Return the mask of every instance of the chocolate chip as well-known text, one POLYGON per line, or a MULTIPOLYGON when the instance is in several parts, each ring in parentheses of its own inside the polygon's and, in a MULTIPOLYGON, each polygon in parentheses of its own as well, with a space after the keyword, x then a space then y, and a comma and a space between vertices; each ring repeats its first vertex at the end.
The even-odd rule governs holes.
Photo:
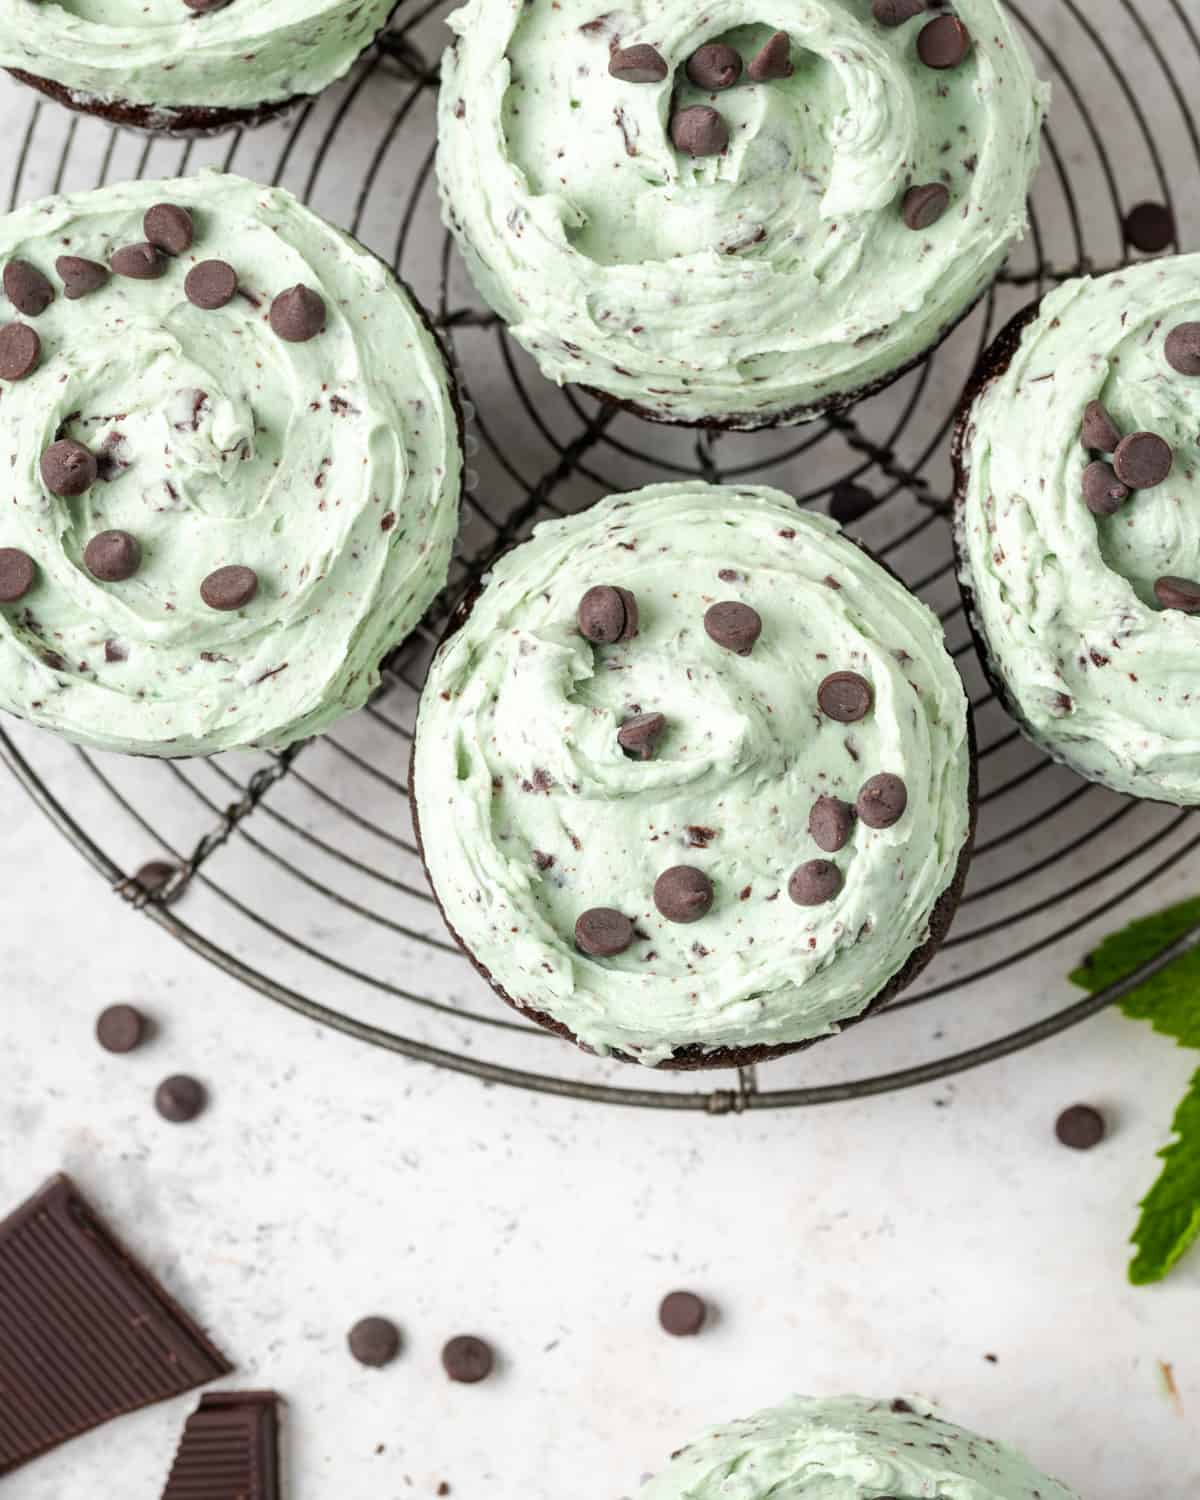
POLYGON ((753 608, 737 601, 723 601, 711 606, 704 615, 704 627, 710 638, 719 646, 741 656, 749 655, 761 634, 762 624, 761 618, 753 608))
POLYGON ((707 43, 698 48, 687 60, 685 70, 690 81, 699 88, 707 90, 722 90, 733 86, 740 77, 743 64, 739 53, 729 46, 721 43, 707 43))
POLYGON ((1200 375, 1200 322, 1189 322, 1178 325, 1169 333, 1165 342, 1165 353, 1168 363, 1179 373, 1190 376, 1200 375))
POLYGON ((1171 471, 1173 459, 1172 448, 1160 437, 1152 432, 1140 431, 1128 435, 1118 444, 1113 457, 1113 467, 1119 479, 1132 489, 1144 489, 1154 487, 1163 482, 1171 471))
POLYGON ((270 305, 269 320, 273 331, 287 342, 305 342, 320 334, 325 328, 327 315, 326 304, 320 294, 305 286, 299 284, 279 294, 270 305))
POLYGON ((96 1038, 102 1048, 110 1053, 123 1054, 133 1051, 139 1046, 145 1036, 145 1017, 134 1007, 127 1004, 118 1004, 106 1008, 98 1017, 95 1028, 96 1038))
POLYGON ((482 1339, 472 1336, 457 1336, 448 1341, 442 1350, 442 1362, 446 1373, 452 1381, 460 1383, 476 1383, 486 1378, 493 1371, 494 1357, 490 1346, 482 1339))
POLYGON ((826 904, 838 894, 843 884, 843 876, 837 865, 828 860, 814 859, 801 865, 792 873, 788 883, 788 895, 795 904, 803 906, 814 906, 826 904))
POLYGON ((957 67, 967 56, 971 47, 971 37, 965 25, 954 16, 944 15, 927 22, 917 37, 917 51, 921 62, 932 69, 943 70, 957 67))
POLYGON ((688 1291, 674 1291, 663 1298, 658 1311, 659 1322, 664 1331, 676 1337, 694 1336, 700 1332, 707 1318, 707 1308, 705 1302, 697 1295, 688 1291))
POLYGON ((638 632, 639 615, 635 596, 629 591, 618 586, 596 585, 584 592, 577 609, 577 622, 581 635, 596 644, 609 644, 634 637, 638 632))
POLYGON ((108 282, 110 275, 108 268, 92 260, 74 256, 61 256, 56 261, 56 270, 64 284, 64 295, 69 300, 77 300, 98 290, 108 282))
POLYGON ((258 576, 253 569, 239 565, 227 565, 212 572, 203 581, 200 588, 202 600, 212 609, 222 611, 235 611, 241 609, 253 601, 258 591, 259 583, 258 576))
POLYGON ((196 1118, 206 1108, 207 1096, 204 1086, 196 1079, 187 1075, 173 1075, 162 1082, 155 1092, 155 1107, 163 1118, 173 1123, 186 1123, 196 1118))
POLYGON ((1082 492, 1085 503, 1092 513, 1099 516, 1113 515, 1128 498, 1130 491, 1117 477, 1111 466, 1102 460, 1095 460, 1085 467, 1082 478, 1082 492))
POLYGON ((400 1346, 400 1334, 396 1325, 384 1317, 370 1316, 360 1320, 350 1329, 347 1339, 349 1350, 354 1359, 361 1364, 373 1368, 380 1368, 390 1363, 398 1354, 400 1346))
POLYGON ((108 530, 93 537, 86 545, 83 556, 85 565, 93 576, 103 582, 122 582, 133 576, 141 565, 142 553, 139 541, 128 533, 118 530, 108 530))
POLYGON ((902 212, 905 224, 912 230, 920 231, 929 227, 943 216, 950 201, 949 189, 942 183, 930 183, 911 187, 907 190, 902 201, 902 212))
POLYGON ((36 367, 40 358, 41 344, 38 334, 27 324, 14 322, 0 327, 0 379, 15 382, 26 378, 36 367))
POLYGON ((1146 253, 1158 253, 1168 248, 1176 239, 1176 228, 1173 214, 1166 205, 1153 202, 1143 202, 1134 206, 1125 216, 1123 226, 1126 240, 1133 247, 1146 253))
POLYGON ((860 820, 869 827, 879 829, 891 827, 903 816, 907 806, 907 789, 903 779, 891 773, 880 773, 868 779, 860 790, 856 805, 856 811, 860 820))
POLYGON ((1104 453, 1112 453, 1120 441, 1121 434, 1106 409, 1100 401, 1094 399, 1085 406, 1081 430, 1081 440, 1085 448, 1104 453))
POLYGON ((54 300, 54 292, 50 282, 36 267, 22 259, 13 259, 6 263, 3 273, 3 288, 8 299, 19 312, 29 317, 38 317, 54 300))
POLYGON ((926 10, 925 0, 873 0, 872 13, 877 23, 890 28, 899 26, 926 10))
POLYGON ((859 674, 851 671, 838 671, 826 676, 820 684, 817 693, 818 705, 825 716, 839 723, 850 723, 860 721, 870 710, 873 703, 873 693, 870 683, 859 674))
POLYGON ((829 515, 842 526, 848 525, 861 518, 875 508, 878 500, 868 489, 848 481, 835 484, 830 494, 829 515))
POLYGON ((655 83, 665 79, 669 70, 665 58, 650 44, 638 44, 633 46, 612 50, 609 61, 609 73, 622 81, 636 83, 655 83))
POLYGON ((238 275, 230 264, 216 259, 201 262, 192 268, 186 276, 184 285, 185 295, 192 304, 204 310, 214 310, 222 308, 232 300, 238 289, 238 275))
MULTIPOLYGON (((163 890, 179 871, 179 867, 164 861, 150 861, 138 869, 133 878, 134 883, 149 895, 154 895, 163 890)), ((178 892, 170 900, 177 899, 178 892)))
POLYGON ((834 853, 842 849, 848 841, 853 827, 854 810, 847 802, 832 795, 821 795, 811 807, 808 823, 808 830, 815 843, 825 852, 834 853))
POLYGON ((726 150, 729 140, 728 130, 724 120, 716 110, 707 106, 692 106, 677 111, 671 116, 669 129, 672 141, 676 148, 693 157, 705 157, 720 154, 726 150))
POLYGON ((747 74, 753 82, 765 82, 792 76, 794 69, 790 55, 790 38, 787 32, 777 30, 767 41, 748 65, 747 74))
POLYGON ((1200 613, 1200 582, 1169 575, 1157 578, 1153 587, 1155 597, 1163 608, 1181 611, 1190 614, 1200 613))
POLYGON ((8 604, 17 602, 28 594, 36 580, 37 569, 33 559, 19 548, 0 548, 0 604, 8 604))
POLYGON ((578 918, 575 925, 575 941, 578 948, 586 954, 596 957, 613 957, 625 951, 633 941, 634 932, 632 920, 613 908, 593 908, 585 911, 578 918))
POLYGON ((98 469, 96 458, 84 445, 72 440, 64 439, 51 444, 43 453, 40 460, 40 470, 43 481, 52 494, 62 497, 75 497, 85 493, 96 480, 98 469))
POLYGON ((160 278, 167 270, 168 260, 157 247, 148 243, 138 243, 119 248, 111 257, 111 268, 116 274, 130 279, 151 280, 160 278))
POLYGON ((691 923, 704 917, 712 906, 714 895, 712 883, 702 871, 694 867, 680 865, 668 869, 660 874, 654 885, 653 898, 659 913, 667 920, 679 923, 691 923))
POLYGON ((178 256, 190 249, 194 238, 194 227, 191 213, 184 207, 166 202, 153 205, 144 216, 143 227, 146 240, 169 255, 178 256))
POLYGON ((642 713, 625 720, 618 728, 617 737, 619 746, 629 757, 644 761, 652 757, 658 741, 666 727, 666 718, 660 713, 642 713))
POLYGON ((226 7, 232 0, 182 0, 189 9, 198 14, 206 14, 218 11, 226 7))
POLYGON ((1080 1104, 1069 1107, 1060 1114, 1056 1122, 1055 1131, 1057 1138, 1061 1144, 1075 1150, 1087 1150, 1093 1148, 1103 1140, 1106 1130, 1104 1118, 1094 1107, 1080 1104))

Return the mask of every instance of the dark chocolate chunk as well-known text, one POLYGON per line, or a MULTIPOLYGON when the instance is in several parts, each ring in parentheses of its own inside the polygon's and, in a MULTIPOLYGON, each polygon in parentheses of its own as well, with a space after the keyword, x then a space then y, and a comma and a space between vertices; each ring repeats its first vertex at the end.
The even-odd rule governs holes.
POLYGON ((1158 253, 1170 247, 1177 237, 1174 217, 1170 209, 1165 205, 1153 202, 1141 202, 1133 207, 1125 216, 1123 224, 1125 238, 1131 246, 1146 253, 1158 253))
POLYGON ((298 284, 280 293, 272 302, 269 314, 270 325, 277 336, 289 342, 305 342, 320 334, 326 326, 327 312, 325 301, 317 292, 305 286, 298 284))
POLYGON ((690 923, 701 919, 708 913, 713 903, 714 891, 711 880, 700 870, 690 866, 680 865, 668 869, 660 874, 654 885, 653 897, 656 908, 665 919, 678 923, 690 923))
POLYGON ((762 628, 761 618, 753 608, 737 601, 723 601, 711 606, 704 615, 704 627, 710 638, 719 646, 741 656, 749 655, 758 639, 762 628))
POLYGON ((28 261, 21 259, 12 259, 5 264, 2 278, 4 291, 9 300, 18 311, 27 317, 38 317, 54 299, 53 287, 45 275, 28 261))
POLYGON ((52 494, 62 497, 75 497, 86 492, 96 480, 98 471, 97 460, 87 447, 73 440, 65 439, 51 444, 43 453, 40 460, 40 470, 43 481, 52 494))
POLYGON ((850 671, 837 671, 826 676, 820 684, 817 693, 818 705, 825 716, 839 723, 857 722, 866 716, 873 704, 873 693, 870 683, 858 673, 850 671))
POLYGON ((194 238, 194 226, 191 213, 184 207, 170 203, 160 203, 152 206, 144 216, 143 227, 146 241, 170 255, 178 256, 190 249, 194 238))
POLYGON ((843 887, 843 876, 837 865, 828 860, 816 859, 805 862, 792 872, 788 884, 788 895, 796 905, 807 906, 823 905, 832 900, 843 887))
POLYGON ((1090 450, 1105 453, 1112 453, 1120 442, 1121 434, 1103 404, 1098 400, 1093 400, 1085 406, 1081 430, 1081 440, 1084 447, 1090 450))
POLYGON ((1181 611, 1190 614, 1200 613, 1200 582, 1176 576, 1167 575, 1157 578, 1153 587, 1156 599, 1163 608, 1181 611))
POLYGON ((577 611, 577 622, 581 635, 596 644, 609 644, 634 637, 638 634, 639 615, 635 596, 629 591, 618 586, 596 585, 588 589, 581 598, 577 611))
POLYGON ((155 1107, 163 1118, 173 1123, 186 1123, 195 1119, 206 1108, 207 1094, 203 1085, 193 1077, 186 1075, 172 1075, 159 1084, 155 1094, 155 1107))
POLYGON ((88 542, 83 554, 85 566, 96 579, 106 582, 122 582, 135 575, 141 565, 142 555, 141 547, 137 539, 127 532, 116 530, 110 530, 98 534, 88 542))
POLYGON ((1104 1119, 1100 1112, 1092 1106, 1080 1104, 1069 1107, 1060 1114, 1055 1124, 1055 1133, 1060 1143, 1072 1149, 1081 1150, 1091 1149, 1100 1143, 1104 1137, 1106 1129, 1104 1119))
POLYGON ((1082 478, 1082 492, 1085 503, 1092 513, 1099 516, 1114 514, 1128 498, 1130 491, 1117 477, 1109 463, 1096 459, 1085 467, 1082 478))
POLYGON ((10 604, 20 601, 31 590, 36 580, 37 572, 36 565, 31 557, 20 548, 0 548, 0 604, 10 604))
POLYGON ((167 257, 155 246, 146 242, 121 247, 113 253, 110 264, 113 272, 121 276, 132 279, 151 280, 160 278, 165 272, 169 263, 167 257))
POLYGON ((190 270, 185 279, 185 295, 192 304, 204 310, 215 310, 226 306, 236 294, 238 287, 237 273, 227 262, 213 259, 201 262, 190 270))
POLYGON ((108 268, 101 264, 91 260, 75 256, 63 255, 56 260, 56 270, 64 284, 64 295, 69 300, 77 300, 103 287, 111 277, 108 268))
POLYGON ((873 0, 872 13, 877 23, 890 28, 899 26, 926 10, 925 0, 873 0))
POLYGON ((742 60, 738 52, 728 45, 720 43, 707 43, 695 50, 686 61, 685 70, 690 81, 700 89, 718 91, 731 87, 738 81, 742 71, 742 60))
POLYGON ((931 20, 922 28, 917 40, 918 55, 922 63, 933 69, 942 70, 955 68, 965 59, 971 49, 971 36, 965 25, 956 16, 942 15, 931 20))
POLYGON ((12 322, 0 328, 0 379, 13 382, 26 378, 36 367, 40 358, 41 342, 35 330, 26 323, 12 322))
POLYGON ((575 941, 578 948, 586 954, 596 957, 613 957, 625 951, 633 941, 634 932, 631 920, 616 909, 600 907, 586 910, 578 918, 575 925, 575 941))
POLYGON ((139 1046, 145 1036, 145 1018, 133 1005, 117 1004, 106 1008, 98 1017, 95 1029, 97 1039, 101 1047, 110 1053, 121 1054, 131 1052, 139 1046))
POLYGON ((660 1303, 658 1314, 660 1324, 664 1331, 676 1337, 694 1336, 700 1332, 707 1318, 707 1308, 705 1302, 696 1294, 683 1290, 670 1293, 660 1303))
POLYGON ((625 48, 614 49, 610 54, 609 71, 611 75, 626 82, 639 83, 655 83, 665 79, 669 70, 665 58, 650 44, 638 44, 625 48))
POLYGON ((442 1362, 446 1373, 452 1381, 460 1383, 476 1383, 486 1378, 493 1371, 494 1357, 491 1348, 484 1340, 474 1336, 462 1335, 453 1338, 447 1342, 442 1351, 442 1362))
POLYGON ((907 806, 907 789, 903 779, 891 773, 880 773, 868 779, 860 790, 856 805, 856 811, 860 820, 870 828, 883 829, 893 826, 903 815, 907 806))
POLYGON ((618 727, 617 738, 619 746, 631 758, 642 760, 650 759, 666 726, 665 716, 660 713, 641 713, 626 720, 618 727))
POLYGON ((729 140, 728 129, 724 120, 716 110, 708 106, 691 106, 672 113, 669 126, 671 139, 676 148, 693 157, 717 156, 726 150, 729 140))
POLYGON ((273 1391, 220 1391, 203 1394, 198 1410, 188 1418, 161 1500, 280 1500, 278 1439, 278 1397, 273 1391))
POLYGON ((214 610, 225 611, 235 611, 243 608, 253 601, 257 594, 259 585, 258 576, 253 569, 240 565, 227 565, 212 572, 201 583, 200 592, 204 603, 214 610))
POLYGON ((748 77, 755 82, 766 82, 791 76, 795 70, 790 57, 791 47, 789 34, 784 31, 775 31, 747 66, 748 77))
POLYGON ((832 795, 821 795, 811 807, 808 823, 808 832, 818 847, 828 853, 835 853, 842 849, 849 840, 853 828, 854 810, 849 803, 832 795))
POLYGON ((878 500, 869 490, 852 482, 844 481, 834 485, 830 496, 829 515, 842 526, 848 525, 861 518, 875 508, 878 500))
POLYGON ((1189 376, 1200 376, 1200 322, 1187 322, 1175 326, 1167 336, 1165 343, 1165 356, 1171 367, 1179 373, 1189 376))
POLYGON ((950 198, 948 187, 941 183, 929 183, 911 187, 905 193, 902 202, 902 212, 905 223, 911 230, 920 231, 929 227, 943 216, 949 204, 950 198))
POLYGON ((389 1364, 397 1356, 400 1346, 400 1333, 395 1324, 388 1319, 380 1316, 369 1316, 358 1321, 351 1329, 347 1338, 348 1347, 354 1359, 365 1366, 379 1368, 389 1364))
MULTIPOLYGON (((165 861, 151 861, 140 867, 133 877, 133 882, 150 895, 155 895, 164 889, 179 872, 179 867, 165 861)), ((176 899, 173 895, 170 900, 176 899)))
POLYGON ((1144 489, 1156 486, 1166 480, 1172 468, 1173 456, 1171 447, 1157 434, 1146 431, 1130 433, 1119 442, 1113 456, 1113 467, 1119 479, 1131 489, 1144 489))

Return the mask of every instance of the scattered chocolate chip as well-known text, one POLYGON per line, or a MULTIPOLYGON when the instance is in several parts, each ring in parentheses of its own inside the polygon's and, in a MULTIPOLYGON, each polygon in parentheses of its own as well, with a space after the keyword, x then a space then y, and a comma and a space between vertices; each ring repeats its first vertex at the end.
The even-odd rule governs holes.
POLYGON ((131 1052, 139 1046, 145 1035, 145 1017, 134 1007, 127 1004, 118 1004, 106 1008, 98 1017, 95 1029, 96 1038, 102 1048, 110 1053, 121 1054, 131 1052))
POLYGON ((753 608, 737 601, 723 601, 711 606, 704 615, 704 626, 707 634, 719 646, 741 656, 749 656, 761 633, 762 625, 761 618, 753 608))
POLYGON ((19 601, 31 590, 36 580, 36 566, 32 558, 19 548, 0 548, 0 604, 11 604, 19 601))
POLYGON ((1171 470, 1173 459, 1172 448, 1159 436, 1153 432, 1142 431, 1129 434, 1119 442, 1113 456, 1113 467, 1119 479, 1131 489, 1144 489, 1156 486, 1167 478, 1171 470))
POLYGON ((111 268, 114 273, 130 279, 150 280, 160 278, 167 270, 168 260, 156 246, 144 242, 121 247, 111 257, 111 268))
POLYGON ((446 1373, 452 1381, 460 1383, 476 1383, 486 1378, 493 1371, 494 1357, 490 1346, 482 1339, 472 1336, 457 1336, 448 1341, 442 1350, 442 1362, 446 1373))
POLYGON ((196 1079, 187 1075, 173 1075, 162 1082, 155 1092, 155 1107, 163 1118, 173 1123, 186 1123, 195 1119, 207 1105, 207 1095, 204 1086, 196 1079))
POLYGON ((950 197, 948 188, 939 182, 910 187, 904 195, 902 202, 902 212, 905 223, 910 230, 919 231, 926 229, 942 217, 949 205, 950 197))
POLYGON ((53 287, 44 274, 26 260, 14 259, 6 263, 2 278, 4 291, 9 300, 18 311, 27 317, 38 317, 54 299, 53 287))
POLYGON ((617 738, 619 746, 629 757, 640 760, 648 760, 653 756, 657 743, 666 727, 666 717, 660 713, 641 713, 626 720, 618 727, 617 738))
POLYGON ((65 438, 50 445, 43 453, 40 460, 40 470, 43 481, 52 494, 62 497, 75 497, 85 493, 96 480, 98 469, 96 458, 85 445, 65 438))
POLYGON ((860 790, 856 805, 856 811, 860 820, 869 827, 879 829, 891 827, 903 816, 907 806, 907 789, 903 779, 891 773, 880 773, 868 779, 860 790))
POLYGON ((0 328, 0 379, 15 382, 26 378, 36 367, 40 358, 41 342, 35 330, 26 323, 12 322, 0 328))
POLYGON ((850 804, 832 795, 821 795, 811 807, 808 823, 808 832, 818 847, 828 853, 835 853, 842 849, 848 841, 853 827, 854 811, 850 804))
POLYGON ((859 674, 851 671, 837 671, 826 676, 820 684, 817 693, 818 705, 825 716, 839 723, 850 723, 859 721, 870 711, 873 703, 873 693, 870 683, 859 674))
POLYGON ((665 919, 679 923, 688 923, 703 919, 713 905, 714 893, 712 883, 704 873, 695 867, 680 865, 668 869, 660 874, 654 885, 653 897, 656 908, 665 919))
POLYGON ((665 79, 669 70, 665 58, 650 44, 638 44, 625 48, 619 48, 612 51, 609 61, 609 74, 623 81, 634 83, 655 83, 665 79))
POLYGON ((298 284, 279 294, 272 302, 269 314, 270 325, 277 336, 289 342, 305 342, 320 334, 325 328, 327 315, 326 304, 320 294, 307 287, 298 284))
POLYGON ((69 300, 77 300, 98 290, 108 282, 110 275, 108 268, 92 260, 74 256, 61 256, 56 261, 56 269, 64 286, 64 295, 69 300))
POLYGON ((86 545, 83 556, 85 565, 94 578, 104 582, 122 582, 135 575, 141 565, 142 553, 139 542, 129 533, 118 530, 108 530, 93 537, 86 545))
POLYGON ((212 572, 203 581, 200 588, 202 600, 212 609, 222 611, 237 611, 252 602, 258 592, 259 582, 256 572, 251 568, 239 565, 227 565, 212 572))
POLYGON ((729 88, 737 82, 742 72, 742 60, 738 52, 728 45, 720 43, 707 43, 698 48, 687 60, 685 70, 690 81, 698 88, 717 91, 729 88))
POLYGON ((185 294, 193 305, 204 310, 217 310, 228 304, 236 294, 238 287, 237 272, 226 262, 214 259, 201 262, 191 269, 186 276, 184 286, 185 294))
POLYGON ((670 119, 670 136, 676 148, 693 157, 717 156, 726 150, 729 140, 728 129, 721 115, 713 108, 706 106, 691 106, 674 112, 670 119))
POLYGON ((581 635, 596 644, 609 644, 635 637, 638 632, 639 615, 635 596, 629 591, 618 586, 594 585, 583 594, 577 609, 577 622, 581 635))
POLYGON ((875 508, 877 501, 875 496, 867 489, 851 482, 845 481, 834 485, 830 495, 829 514, 840 525, 849 525, 861 518, 875 508))
POLYGON ((179 867, 165 861, 150 861, 138 869, 132 878, 135 884, 149 895, 155 895, 166 887, 171 880, 177 875, 179 867))
POLYGON ((1190 376, 1200 375, 1200 322, 1181 323, 1171 330, 1165 341, 1165 353, 1168 363, 1179 373, 1190 376))
POLYGON ((688 1291, 674 1291, 663 1298, 658 1311, 659 1322, 664 1331, 676 1337, 694 1336, 700 1332, 707 1318, 707 1308, 705 1302, 697 1295, 688 1291))
POLYGON ((1069 1107, 1060 1114, 1056 1122, 1055 1131, 1057 1138, 1061 1144, 1075 1150, 1087 1150, 1093 1148, 1103 1140, 1106 1130, 1104 1118, 1098 1110, 1091 1106, 1080 1104, 1069 1107))
POLYGON ((899 26, 926 10, 925 0, 873 0, 872 13, 877 23, 889 28, 899 26))
POLYGON ((1082 478, 1082 492, 1085 503, 1092 513, 1099 516, 1113 515, 1128 498, 1130 491, 1117 477, 1109 463, 1096 459, 1085 467, 1082 478))
POLYGON ((1181 611, 1190 614, 1200 613, 1200 582, 1169 575, 1156 578, 1153 589, 1156 598, 1163 608, 1181 611))
POLYGON ((633 940, 634 933, 633 924, 629 918, 615 909, 602 907, 585 910, 578 918, 575 925, 575 941, 578 949, 592 957, 613 957, 627 950, 633 940))
POLYGON ((789 34, 784 31, 776 31, 766 42, 747 67, 748 75, 753 82, 765 82, 792 76, 794 69, 790 55, 791 47, 789 34))
POLYGON ((178 256, 190 249, 194 238, 194 226, 191 213, 181 206, 170 203, 160 203, 152 206, 144 216, 143 229, 147 241, 172 256, 178 256))
POLYGON ((918 55, 922 63, 933 69, 942 70, 955 68, 965 59, 971 49, 971 37, 965 25, 954 16, 942 15, 928 22, 918 35, 917 44, 918 55))
POLYGON ((793 903, 803 906, 814 906, 826 904, 838 894, 843 884, 843 876, 836 864, 829 860, 815 859, 806 862, 798 867, 789 878, 788 893, 793 903))
POLYGON ((1112 453, 1120 442, 1121 434, 1106 409, 1100 401, 1094 399, 1085 406, 1081 430, 1081 440, 1085 448, 1102 453, 1112 453))
POLYGON ((369 1316, 358 1321, 350 1330, 347 1339, 349 1350, 354 1359, 361 1364, 373 1368, 380 1368, 390 1363, 398 1354, 401 1340, 398 1328, 388 1319, 378 1316, 369 1316))
POLYGON ((1126 215, 1123 222, 1124 234, 1127 242, 1135 248, 1146 253, 1158 253, 1168 248, 1175 241, 1176 231, 1174 217, 1170 209, 1165 205, 1153 202, 1143 202, 1134 206, 1126 215))

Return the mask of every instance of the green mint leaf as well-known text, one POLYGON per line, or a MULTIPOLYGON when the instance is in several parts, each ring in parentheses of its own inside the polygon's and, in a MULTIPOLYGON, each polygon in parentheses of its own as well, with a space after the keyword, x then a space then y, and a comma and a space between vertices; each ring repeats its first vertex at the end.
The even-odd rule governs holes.
MULTIPOLYGON (((1071 982, 1092 993, 1125 976, 1161 951, 1164 947, 1200 921, 1200 896, 1136 921, 1105 939, 1086 962, 1069 975, 1071 982)), ((1123 1012, 1131 1018, 1150 1022, 1156 1030, 1175 1039, 1181 1046, 1200 1048, 1200 949, 1180 958, 1120 1002, 1123 1012)), ((1196 1147, 1200 1151, 1200 1136, 1196 1137, 1196 1147)))
POLYGON ((1129 1268, 1129 1280, 1137 1286, 1161 1280, 1200 1236, 1200 1072, 1196 1073, 1176 1114, 1172 1128, 1179 1138, 1159 1153, 1164 1163, 1161 1175, 1142 1202, 1140 1219, 1131 1239, 1138 1251, 1129 1268))

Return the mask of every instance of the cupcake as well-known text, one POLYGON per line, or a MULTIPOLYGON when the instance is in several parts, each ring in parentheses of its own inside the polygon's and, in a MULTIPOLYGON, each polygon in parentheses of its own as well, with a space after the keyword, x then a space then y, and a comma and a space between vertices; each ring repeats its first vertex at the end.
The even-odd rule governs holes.
POLYGON ((882 1400, 845 1396, 823 1399, 796 1397, 780 1406, 711 1430, 675 1454, 669 1466, 645 1484, 640 1500, 778 1500, 881 1500, 885 1497, 952 1497, 956 1500, 1076 1500, 1063 1485, 1038 1471, 1017 1450, 940 1418, 929 1404, 917 1398, 882 1400))
POLYGON ((1025 197, 1036 168, 1046 92, 998 0, 960 0, 954 12, 927 13, 919 0, 787 0, 768 24, 679 2, 615 11, 600 0, 557 0, 553 6, 472 0, 448 19, 458 38, 443 60, 437 161, 444 213, 479 290, 551 380, 577 383, 654 421, 745 429, 801 421, 868 395, 920 360, 980 296, 1026 222, 1025 197))
POLYGON ((776 1056, 830 1035, 896 994, 926 964, 950 923, 966 868, 972 826, 973 768, 965 695, 933 614, 825 517, 803 513, 778 490, 690 483, 653 486, 540 528, 504 558, 453 618, 422 693, 412 761, 412 810, 432 887, 453 935, 502 998, 540 1023, 598 1053, 662 1067, 731 1066, 776 1056))
POLYGON ((383 27, 397 0, 151 0, 114 0, 99 6, 75 0, 0 0, 0 63, 21 80, 67 106, 123 126, 168 133, 211 134, 235 126, 256 124, 326 87, 345 73, 383 27))
POLYGON ((284 192, 216 173, 172 181, 131 183, 39 202, 0 219, 0 263, 10 319, 0 330, 0 432, 6 452, 0 527, 0 707, 87 746, 155 756, 199 755, 244 746, 278 748, 323 730, 373 692, 381 658, 411 631, 446 580, 457 521, 461 466, 457 412, 445 360, 420 311, 382 262, 284 192))
POLYGON ((1200 638, 1200 255, 1146 262, 1100 278, 1066 282, 1009 326, 986 353, 960 415, 957 433, 957 542, 966 608, 996 690, 1032 741, 1081 775, 1125 794, 1183 805, 1200 804, 1200 699, 1194 683, 1200 638))

